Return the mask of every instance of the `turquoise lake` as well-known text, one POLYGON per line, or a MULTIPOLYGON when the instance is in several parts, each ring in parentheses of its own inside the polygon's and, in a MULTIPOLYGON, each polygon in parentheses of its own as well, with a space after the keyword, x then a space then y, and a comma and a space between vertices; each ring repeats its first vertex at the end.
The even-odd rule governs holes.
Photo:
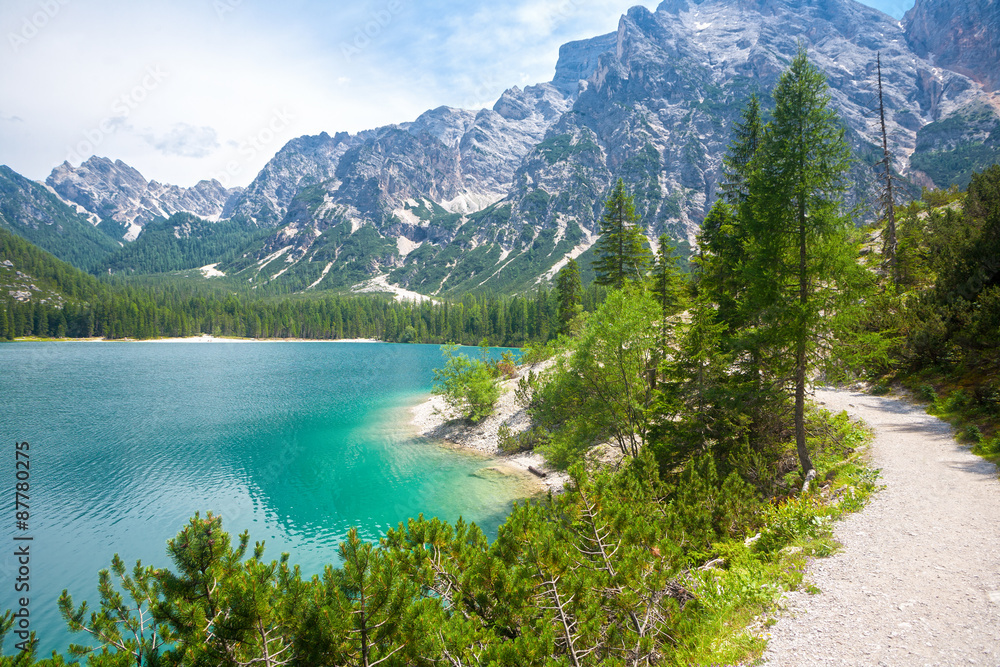
POLYGON ((408 408, 428 396, 433 370, 444 363, 438 346, 316 342, 276 343, 69 343, 0 344, 0 387, 7 515, 3 520, 3 555, 0 559, 0 610, 15 606, 13 534, 31 535, 31 627, 40 636, 40 658, 73 642, 90 643, 87 635, 71 635, 59 616, 56 601, 64 587, 79 601, 97 603, 96 578, 117 551, 130 567, 140 558, 144 565, 170 566, 164 546, 197 511, 218 513, 233 537, 248 528, 251 544, 263 539, 269 560, 287 550, 307 575, 321 571, 326 563, 337 563, 337 546, 351 525, 372 540, 417 513, 476 522, 492 537, 514 502, 528 491, 524 480, 487 471, 490 460, 444 448, 412 435, 408 408), (30 442, 30 526, 27 532, 15 531, 13 512, 14 442, 30 442))

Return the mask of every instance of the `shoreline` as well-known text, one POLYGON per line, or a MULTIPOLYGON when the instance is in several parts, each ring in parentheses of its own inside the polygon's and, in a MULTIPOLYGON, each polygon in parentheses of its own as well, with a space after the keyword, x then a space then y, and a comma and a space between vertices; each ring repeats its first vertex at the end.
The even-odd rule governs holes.
POLYGON ((138 339, 132 338, 110 339, 100 337, 78 338, 50 338, 20 337, 8 342, 68 342, 91 343, 250 343, 280 343, 284 342, 305 343, 384 343, 385 341, 361 338, 343 339, 275 338, 258 338, 220 337, 205 334, 197 336, 138 339))
POLYGON ((432 395, 422 402, 410 408, 410 424, 420 436, 454 449, 480 454, 494 461, 496 466, 509 468, 534 480, 541 492, 560 493, 569 478, 567 473, 553 470, 546 465, 542 456, 535 452, 524 452, 507 456, 499 452, 499 428, 505 424, 513 435, 529 429, 531 422, 526 410, 517 403, 515 396, 518 380, 530 371, 538 373, 551 365, 551 361, 518 369, 517 377, 501 382, 501 393, 494 411, 490 416, 475 424, 455 419, 442 396, 432 395), (529 468, 546 473, 545 477, 536 476, 529 468))

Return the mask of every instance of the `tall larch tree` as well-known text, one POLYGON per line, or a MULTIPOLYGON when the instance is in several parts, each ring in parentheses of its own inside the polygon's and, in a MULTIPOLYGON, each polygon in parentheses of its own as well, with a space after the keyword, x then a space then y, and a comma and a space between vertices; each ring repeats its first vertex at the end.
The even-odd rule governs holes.
POLYGON ((790 379, 788 386, 794 396, 794 424, 797 452, 804 476, 808 479, 815 473, 806 445, 805 402, 807 380, 832 338, 838 314, 845 313, 865 275, 857 261, 859 248, 852 242, 853 221, 842 203, 851 153, 844 138, 844 127, 830 106, 830 96, 823 76, 801 48, 788 69, 783 73, 774 92, 775 109, 772 121, 767 126, 752 164, 747 193, 748 213, 743 220, 749 239, 745 271, 748 307, 759 313, 753 336, 766 356, 767 368, 790 379))

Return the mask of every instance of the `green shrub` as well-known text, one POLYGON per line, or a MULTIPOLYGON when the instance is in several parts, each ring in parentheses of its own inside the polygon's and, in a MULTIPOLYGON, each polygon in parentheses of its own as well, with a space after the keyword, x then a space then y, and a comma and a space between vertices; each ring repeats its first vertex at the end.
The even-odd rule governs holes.
POLYGON ((995 436, 994 438, 982 439, 973 447, 972 452, 973 453, 980 456, 988 456, 986 457, 1000 455, 1000 436, 995 436))
POLYGON ((975 391, 975 399, 977 404, 993 415, 1000 415, 1000 383, 995 382, 988 382, 977 387, 975 391))
POLYGON ((937 391, 930 385, 925 384, 920 386, 917 392, 917 396, 920 400, 932 402, 937 399, 937 391))
POLYGON ((960 439, 965 442, 976 444, 980 443, 983 438, 982 432, 977 425, 972 424, 965 427, 960 434, 960 439))
POLYGON ((945 398, 938 397, 933 404, 928 410, 931 414, 947 415, 955 413, 961 413, 969 404, 970 400, 968 394, 963 390, 959 389, 952 392, 945 398))
POLYGON ((442 351, 447 360, 443 368, 434 370, 434 386, 432 393, 443 396, 447 404, 464 418, 473 422, 477 422, 491 414, 500 394, 499 384, 492 371, 491 364, 482 359, 471 359, 466 355, 457 353, 458 345, 451 344, 443 346, 442 351))
POLYGON ((536 446, 543 445, 548 442, 548 433, 542 428, 536 426, 518 433, 512 433, 508 425, 504 423, 498 428, 498 451, 506 456, 534 450, 536 446))
POLYGON ((529 369, 527 374, 519 378, 517 386, 515 390, 515 400, 521 407, 527 409, 533 404, 535 391, 539 384, 539 376, 529 369))
POLYGON ((793 497, 785 502, 770 506, 765 518, 766 527, 760 532, 760 538, 754 541, 753 550, 760 553, 772 553, 781 549, 799 537, 814 539, 829 529, 830 521, 829 517, 823 515, 824 509, 811 497, 793 497))
POLYGON ((501 359, 494 362, 494 366, 497 376, 507 379, 512 379, 517 377, 518 369, 517 361, 512 352, 508 351, 503 352, 501 359))
POLYGON ((522 349, 521 360, 521 364, 532 365, 548 360, 553 357, 559 350, 557 341, 553 340, 546 343, 529 343, 522 349))

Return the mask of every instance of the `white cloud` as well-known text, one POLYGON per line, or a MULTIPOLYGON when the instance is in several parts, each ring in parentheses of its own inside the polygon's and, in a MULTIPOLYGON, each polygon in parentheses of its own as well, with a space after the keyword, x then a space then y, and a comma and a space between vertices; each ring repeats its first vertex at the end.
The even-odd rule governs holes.
POLYGON ((157 136, 151 131, 145 132, 142 136, 149 144, 164 154, 195 158, 207 157, 216 151, 220 146, 216 130, 207 126, 196 127, 186 123, 177 123, 164 135, 157 136))
MULTIPOLYGON (((94 153, 125 161, 153 180, 187 186, 221 171, 232 175, 232 184, 246 184, 286 141, 304 134, 360 130, 413 119, 425 110, 445 104, 466 107, 491 106, 505 88, 550 80, 561 43, 615 31, 619 16, 635 3, 654 9, 658 0, 372 0, 356 3, 303 0, 289 4, 220 0, 228 10, 219 13, 216 0, 153 0, 128 4, 116 0, 58 1, 60 9, 15 50, 0 39, 0 98, 4 105, 0 134, 0 161, 32 178, 43 179, 51 168, 91 145, 94 153), (277 111, 286 110, 291 118, 276 131, 269 128, 277 111), (344 46, 364 46, 347 58, 344 46)), ((19 32, 39 10, 39 0, 0 1, 0 37, 19 32)), ((890 4, 909 0, 869 0, 890 4)))

